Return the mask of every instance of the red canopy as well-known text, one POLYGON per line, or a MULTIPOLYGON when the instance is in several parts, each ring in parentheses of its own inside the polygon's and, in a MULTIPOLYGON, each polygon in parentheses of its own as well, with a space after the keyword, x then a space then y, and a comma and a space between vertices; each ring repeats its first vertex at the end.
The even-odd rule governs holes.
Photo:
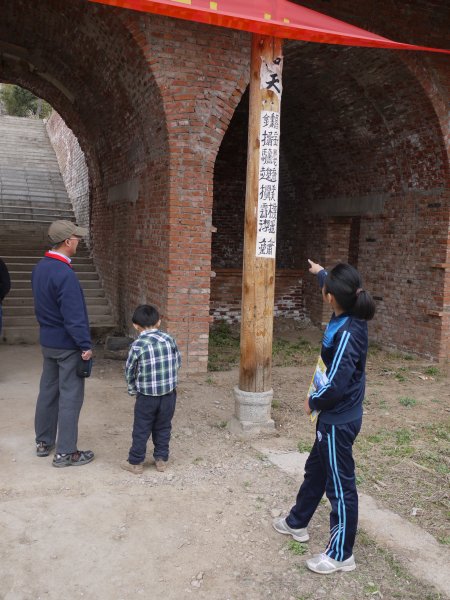
POLYGON ((354 46, 427 51, 438 52, 450 54, 450 50, 437 49, 396 42, 301 6, 287 0, 114 0, 89 0, 94 2, 194 21, 257 33, 275 37, 295 39, 304 41, 354 46))

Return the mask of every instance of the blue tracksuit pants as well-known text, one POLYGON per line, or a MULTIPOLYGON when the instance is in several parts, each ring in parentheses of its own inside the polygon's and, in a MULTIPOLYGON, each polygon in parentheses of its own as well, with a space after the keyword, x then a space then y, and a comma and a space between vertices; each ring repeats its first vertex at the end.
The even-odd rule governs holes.
POLYGON ((316 433, 316 439, 305 465, 305 476, 297 496, 296 503, 292 508, 286 520, 287 524, 292 528, 306 528, 325 492, 331 505, 330 522, 330 538, 325 552, 332 558, 341 562, 352 556, 356 533, 358 518, 358 498, 355 477, 355 468, 352 452, 353 443, 358 434, 361 427, 361 419, 346 424, 334 425, 322 423, 319 418, 316 433))

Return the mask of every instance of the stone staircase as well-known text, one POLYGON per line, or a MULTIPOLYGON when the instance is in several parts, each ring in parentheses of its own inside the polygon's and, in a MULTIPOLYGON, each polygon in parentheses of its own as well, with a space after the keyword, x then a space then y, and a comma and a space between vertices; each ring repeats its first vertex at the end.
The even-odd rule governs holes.
MULTIPOLYGON (((35 318, 31 288, 31 270, 48 248, 47 230, 51 221, 58 219, 76 220, 63 182, 54 150, 48 138, 44 123, 39 120, 0 116, 0 255, 7 265, 11 278, 11 290, 3 304, 3 329, 0 341, 8 343, 34 343, 38 341, 38 326, 35 318)), ((73 265, 85 294, 93 337, 99 337, 115 328, 110 305, 104 293, 94 264, 85 245, 80 243, 73 265)))

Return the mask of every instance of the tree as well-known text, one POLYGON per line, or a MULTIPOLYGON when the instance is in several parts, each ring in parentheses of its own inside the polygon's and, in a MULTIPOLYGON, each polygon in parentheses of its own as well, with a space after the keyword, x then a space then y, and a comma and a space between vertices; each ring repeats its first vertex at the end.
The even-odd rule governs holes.
POLYGON ((45 118, 50 115, 52 108, 47 102, 35 96, 28 90, 19 86, 11 84, 2 84, 0 91, 0 100, 3 104, 7 114, 11 116, 45 118))

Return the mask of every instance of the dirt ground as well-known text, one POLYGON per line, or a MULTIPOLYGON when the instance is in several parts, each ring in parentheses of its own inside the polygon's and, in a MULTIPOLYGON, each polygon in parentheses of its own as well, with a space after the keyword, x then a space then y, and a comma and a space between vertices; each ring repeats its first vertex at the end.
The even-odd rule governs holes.
MULTIPOLYGON (((41 363, 39 347, 0 347, 0 466, 2 473, 0 492, 0 598, 4 600, 73 599, 116 600, 142 598, 149 600, 182 600, 195 597, 211 600, 317 600, 359 600, 366 598, 437 600, 445 597, 432 587, 418 581, 408 572, 408 556, 395 556, 375 544, 363 530, 359 532, 355 552, 358 570, 325 578, 308 572, 303 563, 310 554, 322 551, 327 540, 328 508, 324 500, 310 526, 311 542, 307 545, 292 544, 271 529, 271 520, 291 508, 299 483, 272 464, 251 442, 234 438, 226 428, 234 406, 232 390, 238 379, 237 369, 194 376, 180 380, 171 447, 171 463, 167 473, 157 473, 150 459, 141 478, 122 471, 117 465, 126 457, 130 441, 133 405, 125 390, 121 363, 97 357, 92 376, 87 382, 86 397, 80 421, 79 448, 95 450, 97 460, 83 468, 53 469, 50 458, 38 458, 34 456, 33 416, 41 363)), ((374 351, 369 364, 365 424, 355 449, 360 489, 434 535, 445 548, 449 543, 449 409, 448 375, 431 369, 434 365, 374 351)), ((274 366, 274 412, 276 435, 264 441, 266 446, 306 451, 315 434, 299 408, 311 374, 317 333, 302 331, 302 338, 312 345, 274 360, 292 366, 274 366)))

